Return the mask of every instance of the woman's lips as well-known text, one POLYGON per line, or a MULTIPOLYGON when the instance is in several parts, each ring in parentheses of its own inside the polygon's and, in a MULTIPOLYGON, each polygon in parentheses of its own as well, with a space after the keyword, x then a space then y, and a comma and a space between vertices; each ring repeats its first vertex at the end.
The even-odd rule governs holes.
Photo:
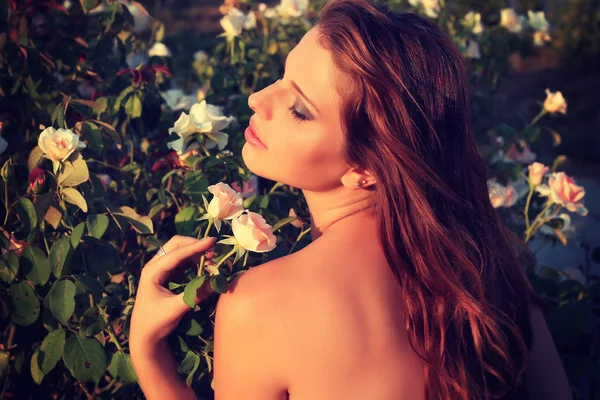
POLYGON ((248 143, 254 147, 259 148, 266 150, 267 146, 259 139, 255 131, 252 126, 252 122, 251 121, 250 126, 247 127, 244 133, 245 138, 248 143))

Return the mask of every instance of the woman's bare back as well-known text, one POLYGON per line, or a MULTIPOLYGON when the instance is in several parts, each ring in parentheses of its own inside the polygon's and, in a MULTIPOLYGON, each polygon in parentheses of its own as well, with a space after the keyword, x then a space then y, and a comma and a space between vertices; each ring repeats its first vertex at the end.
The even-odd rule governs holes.
POLYGON ((382 251, 373 240, 349 234, 339 238, 333 234, 324 236, 297 253, 260 267, 284 269, 286 273, 278 275, 277 290, 282 298, 274 306, 278 315, 283 315, 287 335, 281 348, 286 348, 288 392, 291 400, 352 399, 393 400, 404 399, 418 400, 424 398, 423 363, 409 346, 396 280, 386 263, 382 251))

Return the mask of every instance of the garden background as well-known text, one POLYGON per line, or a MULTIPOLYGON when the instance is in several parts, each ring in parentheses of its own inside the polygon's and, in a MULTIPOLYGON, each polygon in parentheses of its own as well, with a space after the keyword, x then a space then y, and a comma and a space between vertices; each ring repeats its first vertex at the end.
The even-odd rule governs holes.
MULTIPOLYGON (((251 113, 246 98, 281 77, 285 56, 313 24, 324 0, 285 0, 281 2, 190 0, 131 1, 111 0, 0 0, 0 220, 2 224, 0 270, 0 399, 43 399, 142 398, 128 352, 129 321, 141 268, 173 234, 221 237, 213 252, 168 284, 171 290, 191 295, 207 279, 217 292, 226 291, 228 282, 245 269, 299 250, 310 241, 307 207, 298 189, 251 175, 240 158, 243 134, 251 113), (237 240, 233 222, 211 209, 219 181, 236 189, 240 207, 263 216, 277 239, 276 247, 267 252, 237 240)), ((515 247, 537 292, 548 300, 547 319, 569 377, 575 399, 600 399, 600 249, 600 132, 600 1, 594 0, 505 1, 447 0, 389 0, 393 9, 410 9, 434 19, 449 32, 469 62, 474 128, 489 169, 490 200, 514 235, 515 247), (527 249, 518 245, 519 237, 527 242, 527 249)), ((201 400, 213 398, 211 386, 214 296, 189 313, 169 340, 180 362, 179 371, 201 400)))

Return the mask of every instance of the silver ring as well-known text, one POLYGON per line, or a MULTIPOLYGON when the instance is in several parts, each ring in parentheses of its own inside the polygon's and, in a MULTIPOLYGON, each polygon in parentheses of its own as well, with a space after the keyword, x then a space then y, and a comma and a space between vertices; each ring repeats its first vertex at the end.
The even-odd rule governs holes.
POLYGON ((162 256, 166 254, 166 253, 163 247, 161 245, 157 253, 160 256, 162 256))

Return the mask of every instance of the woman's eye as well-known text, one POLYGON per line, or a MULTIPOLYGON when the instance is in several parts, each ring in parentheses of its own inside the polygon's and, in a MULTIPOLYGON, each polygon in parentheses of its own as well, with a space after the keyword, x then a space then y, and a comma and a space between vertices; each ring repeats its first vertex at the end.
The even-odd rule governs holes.
POLYGON ((304 121, 308 119, 307 117, 297 111, 294 107, 295 106, 290 106, 292 107, 288 107, 288 108, 292 114, 297 120, 304 121))

